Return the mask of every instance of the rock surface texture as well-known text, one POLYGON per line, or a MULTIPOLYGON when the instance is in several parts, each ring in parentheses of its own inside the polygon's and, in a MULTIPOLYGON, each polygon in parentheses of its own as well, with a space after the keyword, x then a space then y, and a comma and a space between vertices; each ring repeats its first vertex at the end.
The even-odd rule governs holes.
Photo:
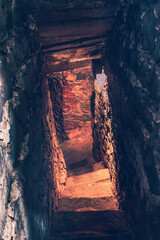
POLYGON ((124 193, 120 196, 125 199, 124 206, 134 221, 134 225, 135 239, 140 239, 155 240, 160 239, 160 224, 159 220, 160 212, 160 156, 160 150, 159 146, 160 140, 160 129, 159 125, 160 111, 160 67, 159 63, 160 57, 160 34, 159 30, 160 10, 160 6, 159 1, 138 1, 124 1, 123 7, 119 13, 112 37, 108 42, 108 48, 110 50, 107 54, 112 70, 107 61, 105 71, 108 77, 108 88, 109 98, 112 109, 112 113, 114 134, 118 143, 117 146, 118 155, 116 167, 119 177, 120 190, 124 193))
POLYGON ((41 131, 37 132, 33 124, 40 125, 40 121, 36 122, 38 107, 38 95, 36 91, 39 81, 41 62, 40 46, 37 42, 37 31, 32 17, 23 17, 20 12, 23 11, 23 1, 0 1, 0 89, 0 161, 1 165, 0 176, 0 238, 5 240, 16 239, 30 239, 34 234, 40 236, 45 234, 45 228, 46 208, 48 204, 43 194, 48 191, 44 183, 43 164, 41 160, 41 152, 36 151, 36 147, 40 149, 40 142, 36 143, 37 139, 42 133, 41 131), (36 189, 35 185, 40 172, 42 181, 36 189), (39 166, 35 174, 34 170, 37 166, 36 159, 39 159, 39 166), (41 195, 41 199, 37 205, 37 200, 41 195), (39 206, 43 203, 45 207, 43 209, 39 206), (30 197, 32 191, 32 201, 30 197), (27 175, 31 176, 28 179, 27 175))
MULTIPOLYGON (((47 155, 45 151, 52 141, 48 138, 47 132, 48 128, 46 122, 49 121, 47 114, 42 118, 43 112, 45 109, 42 97, 42 81, 45 75, 40 44, 38 40, 37 29, 32 16, 27 14, 25 6, 26 1, 20 1, 0 1, 0 102, 0 161, 1 165, 0 172, 0 238, 4 240, 17 239, 35 239, 45 239, 47 235, 47 231, 49 227, 49 217, 50 211, 53 207, 53 183, 57 175, 56 171, 57 167, 53 168, 53 166, 57 161, 59 180, 55 184, 55 197, 59 194, 60 190, 65 178, 65 164, 63 168, 63 158, 60 150, 57 150, 57 138, 53 137, 55 146, 53 151, 47 155)), ((43 94, 44 100, 49 93, 49 90, 43 94)), ((52 126, 52 134, 54 134, 54 126, 52 126)), ((52 111, 50 116, 52 119, 52 111)))

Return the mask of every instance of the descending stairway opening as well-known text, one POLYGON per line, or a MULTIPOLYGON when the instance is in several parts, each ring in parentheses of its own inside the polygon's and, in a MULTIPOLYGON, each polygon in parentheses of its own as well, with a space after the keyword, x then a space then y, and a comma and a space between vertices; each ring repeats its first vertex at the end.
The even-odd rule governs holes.
MULTIPOLYGON (((84 59, 79 59, 82 50, 75 53, 73 59, 73 52, 69 50, 62 50, 64 51, 52 52, 53 65, 60 65, 55 72, 48 74, 50 95, 51 97, 55 122, 56 132, 64 158, 66 166, 67 176, 58 198, 55 210, 52 214, 52 224, 51 238, 62 239, 66 238, 75 239, 83 237, 90 239, 98 238, 113 239, 131 239, 128 233, 128 228, 124 213, 120 210, 115 187, 111 180, 110 173, 107 165, 103 158, 100 141, 99 128, 98 124, 100 123, 99 119, 101 112, 104 108, 103 104, 108 101, 107 86, 107 77, 104 72, 103 61, 100 59, 93 59, 83 65, 84 59), (65 57, 67 61, 76 63, 73 68, 69 69, 61 62, 65 57)), ((105 131, 104 126, 101 124, 101 130, 105 131)))
MULTIPOLYGON (((99 73, 95 72, 96 80, 94 79, 94 75, 92 72, 93 64, 90 65, 80 68, 72 70, 56 73, 53 78, 60 82, 62 90, 62 103, 61 108, 63 119, 61 127, 56 127, 57 136, 59 136, 60 146, 62 150, 67 168, 67 177, 64 188, 59 199, 57 211, 86 211, 90 210, 94 211, 111 209, 118 210, 118 203, 112 192, 112 184, 110 180, 109 171, 100 160, 100 155, 98 160, 94 153, 93 147, 98 149, 98 147, 94 141, 94 135, 93 133, 95 117, 91 113, 91 102, 93 93, 96 92, 95 96, 100 93, 105 89, 107 76, 102 72, 102 67, 100 68, 99 73), (65 139, 61 139, 62 134, 58 135, 64 130, 65 139)), ((96 103, 95 103, 97 99, 95 98, 93 105, 97 108, 102 107, 96 103)))
POLYGON ((50 144, 48 150, 50 154, 48 175, 50 175, 51 206, 51 224, 50 239, 79 239, 83 238, 92 239, 124 239, 129 240, 131 237, 128 227, 128 223, 124 212, 120 209, 116 187, 117 175, 116 177, 114 135, 112 131, 112 114, 108 94, 107 74, 102 67, 105 63, 104 58, 106 42, 115 21, 115 16, 120 1, 111 1, 76 1, 72 1, 63 1, 59 5, 57 1, 47 1, 46 5, 42 1, 39 5, 33 3, 33 7, 32 11, 37 21, 39 29, 39 37, 42 47, 45 65, 45 78, 43 83, 44 101, 46 105, 46 119, 47 139, 50 144))

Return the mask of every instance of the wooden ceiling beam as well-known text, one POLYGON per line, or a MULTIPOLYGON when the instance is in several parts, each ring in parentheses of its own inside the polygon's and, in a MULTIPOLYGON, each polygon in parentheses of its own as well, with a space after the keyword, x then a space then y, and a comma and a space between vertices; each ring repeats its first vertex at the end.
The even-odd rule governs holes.
POLYGON ((84 48, 91 47, 95 48, 96 45, 98 48, 104 45, 107 39, 107 37, 106 36, 102 37, 104 36, 97 38, 98 37, 86 39, 79 39, 76 41, 64 42, 52 45, 47 46, 43 46, 43 51, 44 53, 48 53, 58 51, 65 51, 67 49, 73 49, 84 48))
POLYGON ((98 0, 100 1, 94 0, 85 0, 87 1, 81 0, 72 0, 68 1, 62 0, 40 0, 42 1, 34 0, 33 2, 33 0, 29 2, 30 12, 31 12, 36 15, 40 10, 45 11, 48 9, 64 10, 65 9, 84 9, 103 8, 108 8, 108 6, 116 6, 120 4, 120 0, 98 0))
POLYGON ((78 48, 74 48, 62 50, 54 52, 51 52, 45 53, 45 60, 46 64, 50 64, 52 62, 63 61, 69 59, 70 59, 70 62, 77 61, 80 59, 91 59, 100 58, 101 56, 101 51, 104 45, 105 44, 100 43, 98 44, 93 45, 89 46, 82 47, 84 46, 82 46, 78 48))
POLYGON ((102 8, 84 9, 68 9, 58 10, 54 8, 50 8, 45 10, 40 10, 36 13, 36 17, 38 25, 39 26, 48 24, 52 23, 61 22, 68 22, 75 21, 79 19, 91 19, 89 20, 101 18, 115 17, 116 13, 115 8, 115 6, 109 6, 106 8, 102 8))
POLYGON ((90 60, 83 60, 85 61, 80 61, 74 62, 64 61, 57 64, 54 63, 53 65, 46 65, 47 73, 60 72, 64 71, 71 70, 79 68, 91 67, 92 61, 90 60))

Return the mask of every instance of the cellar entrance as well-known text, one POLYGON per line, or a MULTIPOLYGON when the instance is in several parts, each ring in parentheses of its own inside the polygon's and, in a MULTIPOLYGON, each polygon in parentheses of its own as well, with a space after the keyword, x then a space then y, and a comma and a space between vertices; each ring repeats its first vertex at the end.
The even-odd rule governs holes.
POLYGON ((53 237, 62 239, 69 237, 73 239, 79 237, 91 238, 96 237, 108 238, 109 237, 130 239, 130 235, 126 232, 128 231, 126 220, 123 211, 120 210, 115 185, 111 180, 108 166, 102 150, 105 145, 100 142, 100 133, 103 129, 105 133, 105 124, 98 119, 103 116, 104 105, 108 104, 107 83, 107 78, 102 65, 102 60, 98 58, 103 53, 99 49, 99 55, 94 57, 88 56, 84 58, 82 49, 66 50, 51 52, 50 59, 52 58, 52 67, 57 70, 48 74, 48 83, 52 104, 55 123, 56 134, 59 142, 59 147, 62 151, 65 163, 66 177, 61 188, 56 204, 55 209, 52 214, 51 240, 53 237), (74 63, 70 70, 66 62, 74 63))
MULTIPOLYGON (((93 148, 98 148, 97 144, 98 142, 94 133, 95 122, 98 116, 95 115, 96 109, 101 108, 97 101, 98 94, 104 94, 102 90, 105 86, 107 79, 106 75, 102 71, 101 60, 93 61, 83 67, 76 67, 72 70, 62 71, 50 74, 49 79, 49 84, 51 99, 54 104, 53 108, 53 112, 55 119, 56 132, 65 161, 67 174, 66 182, 64 184, 64 188, 61 193, 58 203, 57 209, 58 211, 63 210, 67 211, 72 210, 76 211, 95 210, 118 209, 118 203, 112 192, 112 184, 110 180, 109 171, 105 168, 104 164, 101 160, 101 157, 96 154, 95 157, 93 148), (99 74, 96 73, 98 62, 99 64, 99 74)), ((67 49, 67 53, 63 51, 64 52, 53 53, 52 56, 58 55, 59 62, 61 60, 61 53, 64 59, 65 53, 69 61, 71 57, 67 49)))
MULTIPOLYGON (((131 237, 128 231, 127 223, 123 212, 119 206, 116 188, 116 175, 114 163, 114 136, 112 130, 112 120, 107 87, 107 77, 102 69, 105 48, 107 37, 114 24, 116 9, 114 4, 103 1, 95 2, 62 2, 61 4, 50 2, 44 3, 32 7, 32 11, 38 23, 39 31, 39 36, 43 52, 46 72, 45 85, 48 85, 50 104, 50 116, 53 112, 53 119, 49 121, 50 129, 55 127, 56 135, 54 135, 53 144, 58 147, 57 153, 53 157, 54 186, 56 194, 53 198, 54 206, 51 216, 52 216, 50 238, 64 239, 67 237, 73 239, 77 237, 97 238, 101 237, 107 239, 130 239, 131 237)), ((49 133, 53 135, 54 130, 49 133)))

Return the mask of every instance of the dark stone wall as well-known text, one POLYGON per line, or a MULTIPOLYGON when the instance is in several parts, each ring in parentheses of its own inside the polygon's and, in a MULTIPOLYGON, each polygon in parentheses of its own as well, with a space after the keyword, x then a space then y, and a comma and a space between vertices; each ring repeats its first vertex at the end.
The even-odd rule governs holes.
POLYGON ((105 59, 105 71, 108 77, 108 92, 113 114, 113 123, 116 127, 115 136, 117 144, 117 148, 118 156, 116 160, 118 176, 122 199, 122 206, 133 220, 132 225, 133 231, 136 239, 156 240, 160 239, 160 148, 159 146, 160 140, 160 66, 159 62, 160 58, 160 5, 159 1, 138 1, 124 1, 123 6, 119 13, 113 33, 108 42, 106 48, 107 62, 105 59))
POLYGON ((5 240, 16 239, 35 239, 33 240, 45 239, 48 227, 49 212, 48 187, 43 153, 44 139, 44 128, 42 118, 42 113, 41 109, 42 103, 41 84, 43 75, 42 72, 42 66, 43 62, 40 47, 37 36, 37 29, 31 16, 26 13, 25 1, 10 1, 2 0, 0 3, 0 92, 0 182, 0 238, 5 240))
POLYGON ((51 89, 49 85, 50 77, 49 80, 46 74, 43 79, 42 86, 42 113, 43 127, 45 131, 43 145, 43 154, 45 163, 45 167, 47 176, 47 185, 49 189, 48 196, 46 196, 49 200, 50 204, 48 209, 51 217, 51 215, 56 209, 58 205, 58 199, 64 187, 66 178, 67 176, 66 166, 62 150, 61 150, 58 138, 57 136, 55 120, 54 116, 55 116, 53 111, 54 109, 51 95, 52 93, 51 89))
POLYGON ((102 161, 105 167, 106 166, 109 170, 110 174, 113 181, 114 185, 116 185, 117 174, 115 173, 117 172, 116 165, 116 157, 117 153, 115 139, 112 109, 110 102, 108 91, 108 84, 107 77, 104 73, 102 74, 97 74, 96 77, 94 85, 95 92, 94 107, 93 129, 93 154, 94 158, 98 161, 102 161))

